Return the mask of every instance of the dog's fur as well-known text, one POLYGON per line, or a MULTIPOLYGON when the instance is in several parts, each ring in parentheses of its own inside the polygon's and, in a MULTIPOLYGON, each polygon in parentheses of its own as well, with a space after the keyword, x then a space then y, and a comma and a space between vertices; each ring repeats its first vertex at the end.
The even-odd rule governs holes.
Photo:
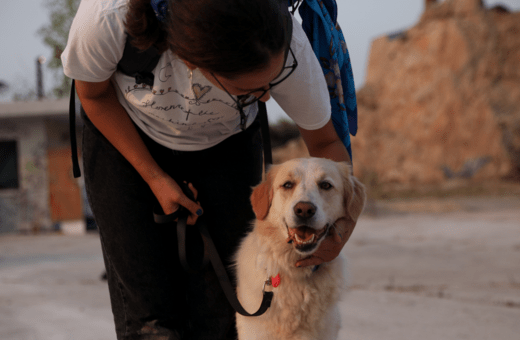
POLYGON ((259 308, 262 298, 262 289, 266 280, 279 274, 282 281, 278 287, 266 286, 266 290, 274 291, 273 303, 264 315, 256 317, 244 317, 237 313, 237 328, 240 340, 336 340, 340 326, 340 317, 337 303, 341 293, 346 286, 343 270, 343 260, 341 255, 332 261, 323 264, 313 273, 313 267, 296 268, 296 262, 314 253, 336 221, 342 217, 356 222, 362 211, 366 197, 363 185, 351 175, 350 165, 317 158, 302 158, 289 161, 271 168, 263 182, 254 188, 251 198, 252 205, 257 218, 251 231, 243 240, 236 254, 237 292, 241 304, 251 313, 259 308), (311 213, 302 215, 302 203, 304 208, 314 207, 311 213), (311 244, 303 244, 306 239, 311 244))

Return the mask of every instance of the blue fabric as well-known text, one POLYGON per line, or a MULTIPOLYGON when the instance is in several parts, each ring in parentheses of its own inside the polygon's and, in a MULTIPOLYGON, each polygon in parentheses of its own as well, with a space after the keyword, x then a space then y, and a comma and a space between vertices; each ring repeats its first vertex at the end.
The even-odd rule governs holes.
POLYGON ((337 5, 335 0, 304 0, 299 9, 303 28, 320 63, 326 79, 330 95, 332 112, 332 119, 336 131, 352 157, 350 145, 350 134, 355 135, 357 131, 357 105, 355 88, 350 58, 345 40, 337 20, 337 5))
POLYGON ((156 16, 160 22, 164 22, 166 21, 168 5, 168 0, 151 0, 151 2, 150 3, 154 11, 156 16))

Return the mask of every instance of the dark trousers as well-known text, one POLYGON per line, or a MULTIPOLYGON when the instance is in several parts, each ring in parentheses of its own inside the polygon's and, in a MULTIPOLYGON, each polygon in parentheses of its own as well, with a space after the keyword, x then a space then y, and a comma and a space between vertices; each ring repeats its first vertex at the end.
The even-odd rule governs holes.
MULTIPOLYGON (((157 202, 151 190, 133 167, 84 116, 85 124, 83 138, 84 175, 87 193, 100 233, 117 336, 118 340, 143 339, 156 340, 191 339, 235 339, 234 312, 227 301, 211 266, 207 266, 201 273, 192 275, 185 272, 178 262, 176 229, 174 225, 159 225, 154 223, 152 211, 157 202)), ((177 181, 191 181, 200 194, 198 198, 204 210, 204 220, 225 265, 229 265, 238 242, 249 228, 254 216, 249 199, 251 187, 260 182, 262 173, 262 146, 259 125, 257 121, 250 128, 209 149, 195 152, 174 152, 156 143, 141 132, 142 137, 151 153, 160 166, 177 181)), ((201 243, 196 234, 188 235, 188 258, 202 256, 201 243)))

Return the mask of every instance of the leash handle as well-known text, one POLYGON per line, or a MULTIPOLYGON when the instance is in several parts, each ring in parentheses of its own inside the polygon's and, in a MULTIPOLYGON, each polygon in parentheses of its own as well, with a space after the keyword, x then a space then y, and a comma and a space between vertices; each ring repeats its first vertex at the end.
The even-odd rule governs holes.
MULTIPOLYGON (((170 214, 164 214, 163 210, 159 204, 154 206, 153 214, 155 223, 161 224, 177 222, 175 221, 180 217, 186 215, 186 219, 189 215, 189 211, 185 208, 181 204, 177 210, 170 214)), ((178 184, 183 192, 190 200, 195 201, 196 199, 193 193, 187 184, 183 182, 178 183, 178 184)))
MULTIPOLYGON (((170 214, 164 214, 160 205, 155 205, 153 213, 155 223, 161 224, 172 223, 177 223, 177 234, 178 246, 179 260, 184 270, 192 274, 200 272, 208 263, 208 255, 205 246, 204 249, 204 255, 202 263, 198 264, 198 266, 194 267, 190 264, 187 257, 186 248, 187 221, 189 214, 189 210, 182 206, 174 212, 170 214)), ((179 185, 184 194, 191 200, 195 202, 195 197, 193 193, 186 183, 180 181, 179 185)))

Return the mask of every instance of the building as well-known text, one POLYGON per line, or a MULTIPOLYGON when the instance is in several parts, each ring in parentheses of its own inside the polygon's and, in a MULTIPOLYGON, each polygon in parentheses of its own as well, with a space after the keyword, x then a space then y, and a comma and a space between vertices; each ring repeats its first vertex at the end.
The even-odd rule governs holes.
POLYGON ((0 233, 13 232, 31 232, 45 230, 86 231, 82 189, 82 181, 74 178, 72 172, 68 117, 69 100, 47 101, 0 103, 0 233))

